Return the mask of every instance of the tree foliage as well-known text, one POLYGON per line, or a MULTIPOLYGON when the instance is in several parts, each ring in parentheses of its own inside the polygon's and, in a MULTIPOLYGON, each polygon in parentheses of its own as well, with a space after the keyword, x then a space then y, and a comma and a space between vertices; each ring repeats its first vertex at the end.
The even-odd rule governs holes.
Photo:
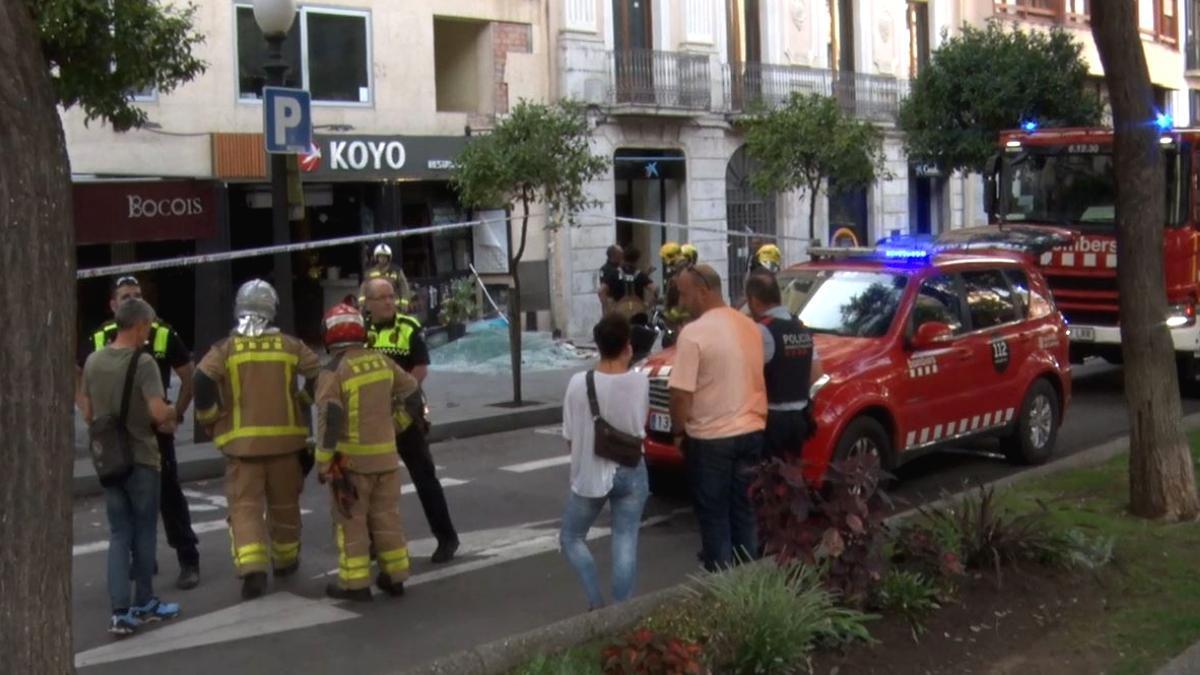
POLYGON ((858 120, 843 112, 835 99, 819 95, 794 92, 784 106, 755 114, 741 122, 748 155, 759 164, 751 179, 752 186, 763 194, 802 189, 809 198, 809 236, 815 238, 815 200, 823 188, 837 193, 867 186, 886 174, 882 132, 872 124, 858 120))
POLYGON ((548 105, 522 100, 490 133, 473 139, 459 156, 452 181, 463 204, 473 208, 491 208, 521 203, 522 219, 518 245, 509 254, 509 267, 514 282, 510 302, 510 336, 515 403, 520 403, 520 283, 518 265, 525 251, 531 204, 541 203, 548 208, 550 228, 573 223, 575 214, 594 203, 586 194, 585 185, 608 170, 609 160, 591 153, 589 127, 584 105, 567 100, 548 105))
POLYGON ((1008 30, 993 19, 983 29, 964 25, 959 36, 943 37, 943 45, 934 52, 929 66, 913 81, 911 93, 900 109, 900 127, 905 131, 908 156, 916 160, 936 164, 946 170, 980 170, 995 151, 998 132, 1019 127, 1024 121, 1035 121, 1042 127, 1087 126, 1099 124, 1102 108, 1097 93, 1089 85, 1088 67, 1082 56, 1082 44, 1058 27, 1045 31, 1008 30))
POLYGON ((36 23, 43 52, 59 103, 66 109, 79 104, 89 121, 103 118, 118 132, 141 126, 148 120, 146 112, 131 102, 130 93, 153 88, 164 94, 202 73, 207 65, 191 53, 205 39, 191 28, 196 9, 192 4, 176 7, 149 0, 25 0, 36 23))

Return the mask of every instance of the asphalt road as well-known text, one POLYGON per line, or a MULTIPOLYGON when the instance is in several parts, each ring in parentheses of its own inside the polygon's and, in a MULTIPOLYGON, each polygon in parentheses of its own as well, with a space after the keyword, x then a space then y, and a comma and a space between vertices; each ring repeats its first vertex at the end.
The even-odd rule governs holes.
MULTIPOLYGON (((427 560, 434 547, 414 493, 405 495, 402 508, 415 562, 407 596, 399 599, 377 597, 372 604, 336 603, 322 597, 327 573, 337 567, 325 492, 313 481, 307 486, 301 506, 306 509, 301 574, 272 587, 270 595, 251 603, 239 603, 239 584, 231 570, 222 485, 215 481, 187 485, 200 535, 203 579, 200 588, 185 593, 173 589, 176 564, 160 533, 159 595, 182 604, 183 616, 118 643, 106 633, 108 610, 105 576, 107 529, 102 500, 92 498, 76 503, 73 583, 74 637, 77 665, 88 673, 196 673, 287 672, 295 675, 351 669, 357 674, 396 673, 465 647, 515 634, 585 611, 586 601, 570 568, 557 552, 557 529, 567 489, 567 458, 556 428, 539 428, 439 444, 433 447, 451 509, 464 543, 458 559, 446 566, 432 566, 427 560)), ((698 538, 688 504, 683 498, 651 497, 640 542, 639 592, 644 593, 675 584, 697 571, 698 538)), ((1076 368, 1075 397, 1057 444, 1060 455, 1078 452, 1124 434, 1127 428, 1119 370, 1102 364, 1076 368)), ((981 446, 926 457, 902 468, 896 497, 917 503, 970 483, 994 479, 1017 470, 981 446)), ((606 531, 593 530, 594 546, 603 579, 608 568, 606 531)), ((1184 400, 1185 413, 1200 411, 1200 401, 1184 400)))

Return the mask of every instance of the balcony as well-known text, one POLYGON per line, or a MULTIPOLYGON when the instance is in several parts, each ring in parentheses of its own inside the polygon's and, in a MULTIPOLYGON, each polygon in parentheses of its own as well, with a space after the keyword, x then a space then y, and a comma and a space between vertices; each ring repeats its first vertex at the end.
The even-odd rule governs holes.
POLYGON ((838 101, 843 111, 858 118, 878 122, 893 123, 897 120, 900 104, 908 95, 908 82, 893 77, 786 65, 762 64, 734 64, 724 66, 723 84, 725 111, 732 113, 746 113, 778 107, 785 103, 793 92, 831 96, 838 101))
POLYGON ((708 55, 643 49, 608 52, 608 60, 611 65, 608 96, 608 104, 634 110, 649 108, 688 111, 707 111, 712 109, 711 79, 708 55))

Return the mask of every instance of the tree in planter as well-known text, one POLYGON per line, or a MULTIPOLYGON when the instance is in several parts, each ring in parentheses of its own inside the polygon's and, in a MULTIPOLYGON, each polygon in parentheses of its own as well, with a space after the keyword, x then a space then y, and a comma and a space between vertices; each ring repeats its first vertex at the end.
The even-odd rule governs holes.
POLYGON ((0 390, 0 434, 5 440, 0 455, 7 472, 0 489, 0 593, 0 673, 65 673, 73 670, 70 603, 71 475, 72 457, 60 449, 72 447, 73 366, 63 355, 74 353, 75 315, 75 273, 70 170, 58 108, 79 105, 90 119, 101 119, 120 131, 145 122, 145 112, 128 102, 128 92, 155 86, 162 93, 196 76, 205 65, 191 56, 191 48, 203 38, 191 30, 192 8, 169 9, 152 0, 97 2, 90 0, 0 0, 0 147, 21 160, 8 163, 0 174, 0 256, 5 274, 0 293, 8 324, 0 339, 0 368, 6 383, 0 390))
POLYGON ((475 286, 472 278, 462 278, 454 281, 451 285, 451 292, 442 302, 439 312, 439 320, 446 328, 451 339, 455 339, 463 334, 458 330, 468 322, 475 318, 477 314, 477 308, 475 296, 475 286))
POLYGON ((522 101, 489 134, 473 139, 459 156, 453 180, 462 202, 469 207, 488 208, 519 203, 522 209, 519 243, 509 255, 509 269, 513 282, 509 298, 510 339, 514 404, 521 405, 521 321, 519 264, 525 251, 531 204, 541 203, 548 208, 548 229, 572 223, 576 213, 593 203, 585 194, 585 185, 608 169, 608 160, 592 154, 589 146, 590 132, 584 105, 566 100, 552 105, 522 101))
POLYGON ((1045 126, 1085 126, 1099 124, 1102 109, 1097 94, 1088 87, 1088 67, 1082 56, 1082 45, 1058 27, 1047 31, 1006 30, 999 22, 992 21, 983 29, 964 25, 960 35, 943 38, 943 45, 933 53, 929 66, 912 82, 911 93, 901 106, 899 126, 905 133, 906 150, 911 159, 935 164, 947 171, 963 170, 980 171, 995 152, 999 132, 1032 121, 1045 126))
POLYGON ((751 178, 751 183, 758 192, 767 193, 803 189, 809 201, 809 239, 815 239, 816 201, 822 189, 838 193, 869 185, 886 174, 882 132, 874 126, 845 114, 832 97, 794 92, 784 106, 756 114, 740 123, 746 137, 746 153, 760 165, 751 178))
POLYGON ((1130 417, 1130 496, 1132 513, 1148 518, 1191 519, 1200 513, 1192 460, 1187 437, 1182 430, 1179 391, 1171 337, 1163 319, 1167 314, 1163 253, 1163 225, 1166 213, 1163 159, 1155 124, 1154 96, 1138 29, 1138 19, 1133 3, 1097 2, 1092 4, 1092 30, 1099 52, 1111 98, 1114 126, 1114 184, 1116 188, 1117 247, 1120 257, 1118 276, 1120 333, 1124 360, 1125 393, 1130 417))

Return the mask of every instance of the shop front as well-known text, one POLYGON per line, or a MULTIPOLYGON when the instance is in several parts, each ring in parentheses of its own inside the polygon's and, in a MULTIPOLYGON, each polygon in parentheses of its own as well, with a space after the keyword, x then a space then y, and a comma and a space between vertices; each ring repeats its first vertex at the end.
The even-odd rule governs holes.
MULTIPOLYGON (((460 206, 449 181, 454 160, 465 145, 464 137, 348 135, 317 136, 313 151, 296 159, 289 206, 292 242, 328 240, 469 221, 473 214, 460 206)), ((393 251, 393 262, 402 267, 416 295, 412 310, 424 323, 436 323, 438 305, 449 289, 452 280, 467 275, 473 258, 474 232, 466 228, 385 240, 393 251)), ((364 271, 370 264, 374 243, 331 246, 296 254, 293 258, 296 330, 303 338, 318 341, 320 317, 327 306, 349 295, 356 295, 364 271)), ((270 187, 258 176, 228 175, 229 249, 239 250, 272 244, 270 187)), ((256 276, 272 279, 272 257, 265 256, 233 261, 230 272, 234 285, 256 276)), ((243 150, 261 156, 261 137, 247 134, 258 147, 243 150)), ((216 163, 235 166, 215 152, 216 163)))

